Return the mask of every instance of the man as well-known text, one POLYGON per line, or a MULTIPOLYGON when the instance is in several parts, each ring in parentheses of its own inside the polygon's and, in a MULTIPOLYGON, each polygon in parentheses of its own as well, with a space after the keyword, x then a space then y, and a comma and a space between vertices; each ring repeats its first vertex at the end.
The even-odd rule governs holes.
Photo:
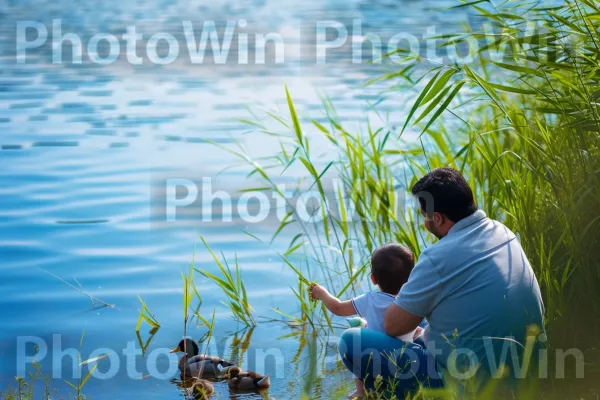
MULTIPOLYGON (((501 360, 502 350, 516 341, 525 344, 529 328, 535 326, 543 330, 543 305, 537 280, 515 234, 499 222, 488 219, 483 211, 477 209, 471 188, 458 171, 442 167, 431 172, 419 180, 412 189, 412 194, 418 198, 426 229, 440 240, 422 252, 407 282, 385 314, 384 329, 388 336, 398 336, 413 331, 425 318, 428 324, 422 338, 423 347, 384 337, 376 337, 368 331, 347 330, 342 337, 339 347, 345 363, 356 374, 374 377, 379 374, 388 379, 388 384, 395 382, 398 394, 422 385, 437 387, 442 386, 440 371, 444 381, 452 377, 460 379, 496 373, 501 361, 512 363, 511 359, 501 360), (370 350, 386 353, 395 350, 395 363, 365 362, 365 356, 370 350), (407 374, 406 366, 411 367, 411 374, 407 374)), ((367 388, 376 383, 364 381, 367 388)))

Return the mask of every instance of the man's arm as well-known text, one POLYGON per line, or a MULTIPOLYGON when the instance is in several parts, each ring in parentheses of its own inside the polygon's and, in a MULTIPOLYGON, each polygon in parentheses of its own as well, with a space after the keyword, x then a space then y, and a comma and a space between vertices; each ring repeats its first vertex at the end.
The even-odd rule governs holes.
POLYGON ((393 304, 388 307, 384 316, 384 329, 386 333, 391 336, 398 336, 407 334, 417 328, 424 317, 429 316, 440 300, 442 293, 443 280, 434 265, 426 254, 422 253, 417 263, 411 273, 408 280, 402 287, 393 304))
POLYGON ((384 316, 384 329, 386 334, 390 336, 401 336, 410 333, 418 327, 423 318, 415 315, 401 308, 397 304, 393 303, 387 309, 384 316))
POLYGON ((351 316, 357 314, 351 301, 341 301, 335 297, 330 294, 327 289, 319 285, 315 285, 315 286, 311 288, 311 294, 314 299, 321 300, 327 309, 334 314, 338 316, 351 316))

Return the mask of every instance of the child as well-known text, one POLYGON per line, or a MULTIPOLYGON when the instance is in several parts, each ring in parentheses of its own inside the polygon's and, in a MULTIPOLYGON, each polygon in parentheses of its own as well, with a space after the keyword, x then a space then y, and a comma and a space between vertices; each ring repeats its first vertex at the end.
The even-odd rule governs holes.
MULTIPOLYGON (((373 284, 379 286, 381 292, 368 292, 347 301, 341 301, 333 296, 323 287, 316 284, 311 287, 311 295, 314 299, 322 301, 326 308, 334 314, 340 316, 351 316, 357 314, 367 321, 367 329, 373 329, 384 333, 384 313, 393 302, 401 287, 406 283, 414 265, 414 255, 407 247, 393 243, 382 246, 375 250, 371 257, 371 280, 373 284)), ((362 381, 356 377, 356 392, 348 397, 353 398, 364 398, 364 390, 362 381)), ((414 332, 397 338, 412 343, 414 332)))

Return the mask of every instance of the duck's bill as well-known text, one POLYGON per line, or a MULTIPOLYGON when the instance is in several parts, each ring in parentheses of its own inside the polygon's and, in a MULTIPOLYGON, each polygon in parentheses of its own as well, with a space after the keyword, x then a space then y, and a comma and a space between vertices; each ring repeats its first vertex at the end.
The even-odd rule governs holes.
POLYGON ((177 347, 171 350, 170 349, 170 353, 176 353, 181 351, 180 347, 178 345, 177 347))

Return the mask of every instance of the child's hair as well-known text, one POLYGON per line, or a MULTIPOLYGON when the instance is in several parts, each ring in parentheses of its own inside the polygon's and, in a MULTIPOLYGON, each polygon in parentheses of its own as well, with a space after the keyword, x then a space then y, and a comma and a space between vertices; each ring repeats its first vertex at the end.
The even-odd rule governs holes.
POLYGON ((377 248, 373 253, 371 257, 371 271, 375 278, 380 289, 386 293, 396 295, 407 281, 414 266, 414 255, 410 249, 399 244, 394 243, 390 243, 377 248))

